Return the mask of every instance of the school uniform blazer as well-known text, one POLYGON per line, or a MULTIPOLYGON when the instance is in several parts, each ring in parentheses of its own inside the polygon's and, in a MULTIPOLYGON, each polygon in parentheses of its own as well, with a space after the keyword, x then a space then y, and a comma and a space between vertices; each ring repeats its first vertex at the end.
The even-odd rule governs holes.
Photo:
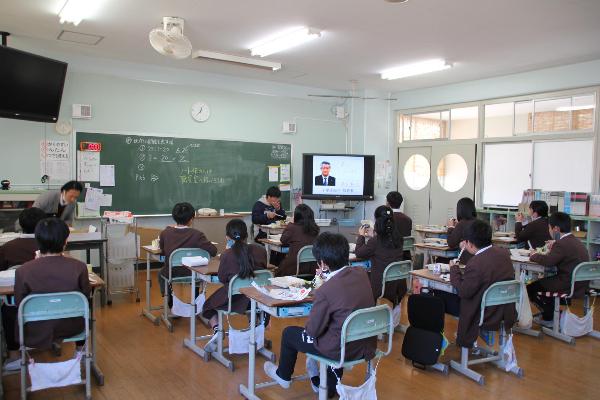
MULTIPOLYGON (((305 327, 306 333, 314 339, 314 345, 319 353, 330 359, 339 360, 341 353, 340 344, 342 327, 347 316, 356 310, 371 307, 375 305, 372 295, 367 274, 361 267, 345 267, 327 281, 315 291, 313 305, 305 327)), ((354 360, 363 358, 370 359, 374 357, 378 339, 374 337, 347 343, 346 348, 346 360, 354 360)))
POLYGON ((35 258, 35 252, 39 249, 36 240, 32 236, 27 238, 16 238, 6 243, 0 247, 0 272, 16 265, 21 265, 35 258))
MULTIPOLYGON (((252 223, 255 225, 267 225, 275 222, 279 220, 286 220, 286 214, 284 209, 276 210, 271 204, 266 201, 266 196, 262 196, 254 205, 252 209, 252 223), (275 218, 269 219, 266 214, 267 211, 272 212, 276 214, 275 218)), ((254 229, 254 238, 258 243, 258 239, 266 238, 267 234, 255 226, 254 229)))
MULTIPOLYGON (((457 344, 463 347, 471 348, 478 335, 482 298, 484 293, 492 284, 502 281, 515 280, 515 275, 508 249, 497 247, 492 247, 479 254, 472 257, 468 262, 462 274, 457 266, 453 266, 450 271, 450 279, 453 286, 457 289, 460 300, 460 308, 457 338, 457 344)), ((483 329, 498 331, 503 320, 507 330, 516 322, 516 309, 514 304, 487 307, 484 316, 483 329)))
MULTIPOLYGON (((50 214, 59 214, 59 209, 61 194, 61 190, 49 190, 44 192, 38 196, 33 205, 35 207, 42 209, 45 213, 50 214)), ((66 204, 63 210, 59 217, 68 224, 72 224, 75 215, 76 203, 66 204)))
MULTIPOLYGON (((460 242, 464 240, 465 234, 468 229, 475 219, 471 219, 467 220, 463 219, 457 223, 457 225, 453 228, 448 228, 448 235, 447 240, 448 246, 452 249, 459 249, 460 242)), ((472 256, 469 252, 463 251, 459 261, 462 264, 466 264, 472 256)))
MULTIPOLYGON (((220 261, 218 274, 219 282, 224 285, 216 290, 205 302, 203 308, 203 312, 211 310, 215 311, 219 309, 223 310, 227 309, 228 301, 228 293, 229 283, 233 277, 239 273, 240 267, 233 249, 228 249, 220 256, 220 261)), ((254 270, 263 270, 267 268, 267 260, 265 248, 255 244, 250 244, 247 249, 254 264, 254 270)), ((250 301, 246 296, 239 294, 233 296, 232 303, 232 311, 236 313, 244 313, 248 308, 250 301)))
MULTIPOLYGON (((582 244, 580 240, 572 235, 569 235, 555 241, 550 252, 546 255, 536 254, 530 256, 530 260, 545 266, 556 266, 558 270, 557 275, 543 279, 543 285, 546 291, 565 293, 570 294, 572 273, 576 266, 583 262, 589 261, 589 256, 586 247, 582 244)), ((590 282, 575 282, 575 292, 574 297, 583 297, 590 282)))
MULTIPOLYGON (((289 250, 279 267, 276 274, 278 276, 288 276, 296 274, 297 266, 297 256, 301 248, 313 244, 318 234, 316 235, 311 235, 304 232, 301 224, 292 223, 287 225, 281 237, 281 242, 282 246, 289 247, 289 250)), ((316 263, 302 263, 300 270, 300 274, 314 274, 316 270, 316 263)))
MULTIPOLYGON (((405 214, 401 212, 394 212, 393 215, 395 224, 399 229, 400 233, 403 237, 412 236, 412 219, 405 214)), ((405 250, 403 258, 405 260, 411 260, 411 254, 409 250, 405 250)))
POLYGON ((160 270, 163 275, 168 276, 168 272, 169 258, 172 252, 180 248, 199 248, 205 250, 213 257, 217 255, 217 248, 206 237, 203 232, 192 228, 177 228, 169 226, 160 233, 159 238, 161 254, 165 256, 164 267, 160 270))
MULTIPOLYGON (((24 264, 16 270, 14 290, 17 308, 26 296, 32 294, 78 291, 89 297, 91 289, 89 282, 87 267, 83 262, 65 256, 47 256, 30 261, 24 264)), ((85 329, 83 318, 68 318, 66 319, 32 322, 25 325, 25 342, 28 347, 46 349, 51 347, 53 342, 79 334, 85 329)), ((18 338, 18 324, 15 328, 18 338)))
POLYGON ((528 240, 534 248, 536 248, 544 246, 545 242, 551 239, 548 229, 548 223, 547 218, 541 217, 524 225, 520 222, 515 222, 515 234, 518 242, 525 242, 529 249, 528 240))
MULTIPOLYGON (((404 253, 402 245, 403 242, 402 238, 397 248, 387 248, 380 242, 376 236, 371 238, 365 243, 365 236, 359 236, 356 243, 355 253, 358 258, 369 259, 371 263, 370 279, 373 297, 376 301, 381 295, 383 280, 383 276, 385 269, 390 263, 403 260, 404 253)), ((395 305, 399 302, 406 292, 407 289, 405 280, 392 282, 386 284, 385 298, 395 305)))

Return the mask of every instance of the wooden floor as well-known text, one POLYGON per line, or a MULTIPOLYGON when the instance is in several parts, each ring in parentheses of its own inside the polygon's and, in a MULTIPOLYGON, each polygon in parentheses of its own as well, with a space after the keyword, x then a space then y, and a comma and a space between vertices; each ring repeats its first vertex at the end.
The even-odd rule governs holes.
MULTIPOLYGON (((232 373, 214 360, 207 363, 181 345, 189 326, 187 318, 176 320, 174 333, 169 333, 163 325, 155 326, 140 315, 144 294, 142 289, 142 303, 136 303, 132 295, 114 295, 112 306, 97 310, 98 330, 98 362, 105 375, 105 384, 102 388, 93 384, 93 399, 173 399, 225 399, 240 398, 237 385, 247 381, 247 356, 234 356, 236 371, 232 373)), ((580 338, 574 347, 548 337, 541 340, 521 335, 514 336, 519 365, 526 371, 523 380, 490 366, 475 366, 476 370, 485 375, 486 383, 484 387, 452 371, 446 377, 439 373, 414 369, 401 355, 402 334, 395 334, 393 352, 380 363, 377 373, 378 399, 417 398, 421 400, 434 400, 467 398, 521 400, 526 399, 587 399, 600 398, 600 341, 590 338, 580 338)), ((272 400, 288 400, 316 398, 307 382, 297 382, 289 389, 269 388, 259 391, 260 398, 272 400)), ((84 391, 80 386, 32 393, 29 399, 83 399, 84 391)), ((304 320, 275 320, 265 335, 273 340, 275 352, 279 353, 280 334, 284 326, 293 324, 302 325, 304 320)), ((5 399, 19 399, 19 375, 4 377, 5 399)), ((353 385, 361 384, 365 368, 360 367, 344 374, 344 382, 353 385)), ((457 322, 448 318, 446 324, 446 337, 453 338, 457 322)), ((447 350, 444 361, 458 356, 458 349, 452 346, 447 350)), ((263 359, 258 357, 258 380, 264 380, 262 369, 263 359)), ((304 356, 297 363, 297 372, 304 373, 304 356)), ((64 356, 72 355, 72 346, 64 345, 64 356)), ((153 288, 153 299, 160 300, 156 283, 153 288)), ((600 313, 596 313, 595 327, 600 327, 600 313)), ((45 354, 38 358, 53 360, 52 356, 45 354)), ((200 333, 208 332, 206 328, 199 323, 200 333)))

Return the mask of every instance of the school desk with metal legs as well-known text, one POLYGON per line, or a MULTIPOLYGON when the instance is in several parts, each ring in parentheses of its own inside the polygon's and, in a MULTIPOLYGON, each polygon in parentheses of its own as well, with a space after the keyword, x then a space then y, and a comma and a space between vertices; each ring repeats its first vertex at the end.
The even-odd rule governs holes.
MULTIPOLYGON (((256 322, 256 314, 257 308, 270 315, 279 318, 295 318, 308 316, 312 307, 312 296, 301 301, 295 301, 277 300, 263 294, 253 287, 241 288, 239 292, 245 295, 251 300, 251 324, 249 354, 248 377, 248 385, 240 384, 239 390, 243 397, 250 400, 261 400, 254 392, 258 389, 278 385, 274 381, 255 384, 256 352, 256 334, 255 330, 256 322)), ((308 380, 308 375, 294 376, 291 381, 308 380)))
POLYGON ((271 251, 278 252, 278 253, 287 254, 289 251, 289 247, 287 247, 283 246, 279 240, 271 239, 259 239, 259 243, 260 242, 264 244, 267 255, 267 262, 269 265, 270 261, 270 257, 271 251))
POLYGON ((152 260, 160 261, 160 257, 161 251, 159 248, 155 248, 151 246, 146 245, 141 247, 146 253, 146 306, 142 310, 142 315, 146 317, 156 325, 160 324, 159 323, 159 316, 154 315, 152 311, 158 310, 162 310, 163 305, 157 306, 152 306, 151 299, 151 274, 150 270, 152 260))
MULTIPOLYGON (((98 250, 99 256, 100 277, 106 282, 108 282, 108 270, 106 264, 104 246, 106 245, 107 241, 106 237, 97 236, 101 233, 79 233, 75 234, 71 234, 67 240, 65 251, 85 250, 86 254, 86 263, 91 264, 91 250, 98 250)), ((112 304, 108 287, 105 285, 100 289, 101 293, 101 305, 112 304)))
POLYGON ((424 254, 424 264, 430 263, 432 257, 456 258, 460 252, 457 250, 451 249, 447 246, 434 246, 427 244, 421 243, 417 243, 413 246, 415 247, 415 252, 424 254))

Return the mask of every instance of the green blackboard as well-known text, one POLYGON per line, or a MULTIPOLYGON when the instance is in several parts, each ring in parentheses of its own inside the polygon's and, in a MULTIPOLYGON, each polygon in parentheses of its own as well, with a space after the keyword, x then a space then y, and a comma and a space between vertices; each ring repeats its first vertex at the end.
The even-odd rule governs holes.
MULTIPOLYGON (((136 214, 169 214, 175 203, 185 201, 192 203, 195 208, 223 209, 227 212, 250 211, 253 205, 269 186, 277 185, 279 182, 269 182, 269 166, 291 165, 291 144, 281 144, 166 137, 76 132, 76 143, 78 151, 82 142, 101 143, 100 165, 115 165, 115 187, 101 187, 99 182, 91 182, 92 187, 99 187, 107 194, 112 194, 112 207, 102 207, 102 210, 117 210, 130 211, 136 214)), ((283 192, 282 203, 287 209, 290 204, 290 191, 283 192)))

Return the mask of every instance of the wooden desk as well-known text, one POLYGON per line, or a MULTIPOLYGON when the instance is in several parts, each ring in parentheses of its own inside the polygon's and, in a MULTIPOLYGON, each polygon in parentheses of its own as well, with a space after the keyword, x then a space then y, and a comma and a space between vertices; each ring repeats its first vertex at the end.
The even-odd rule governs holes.
POLYGON ((441 275, 435 274, 427 269, 424 269, 409 271, 413 278, 417 278, 425 283, 423 287, 444 291, 449 293, 458 294, 457 290, 453 287, 449 281, 442 279, 441 275))
POLYGON ((424 264, 427 264, 433 262, 432 257, 456 258, 460 252, 458 250, 454 250, 447 246, 433 246, 428 244, 422 243, 417 243, 413 246, 415 247, 415 252, 424 254, 424 264))
POLYGON ((156 325, 160 324, 159 323, 159 317, 153 314, 152 315, 152 311, 158 310, 162 310, 163 306, 152 306, 151 301, 151 279, 150 268, 152 260, 161 261, 161 252, 160 248, 155 248, 149 245, 144 245, 146 246, 142 246, 142 250, 146 252, 146 307, 142 309, 142 315, 146 317, 156 325))
POLYGON ((492 239, 492 244, 496 246, 510 249, 518 247, 518 243, 515 237, 509 236, 493 236, 492 239))
MULTIPOLYGON (((104 247, 107 242, 107 238, 96 235, 89 234, 89 239, 87 238, 88 234, 82 233, 84 234, 70 234, 64 251, 85 250, 86 254, 86 263, 90 264, 91 255, 90 254, 91 250, 98 250, 100 266, 100 276, 104 281, 108 282, 108 270, 106 266, 106 261, 104 247)), ((110 298, 110 292, 106 284, 101 289, 101 305, 112 304, 112 300, 110 298)))
MULTIPOLYGON (((104 385, 104 375, 103 373, 97 364, 96 351, 96 327, 93 301, 98 290, 102 290, 105 286, 105 281, 99 276, 92 272, 89 274, 91 290, 89 306, 90 308, 90 315, 91 357, 91 370, 99 386, 104 385)), ((14 286, 0 286, 0 296, 5 297, 14 295, 14 286)), ((0 335, 0 349, 4 349, 4 331, 0 335)), ((3 365, 3 351, 0 351, 0 365, 3 365)), ((2 382, 0 378, 0 396, 3 392, 2 382)), ((0 309, 0 321, 1 319, 1 307, 0 309)), ((5 375, 3 371, 1 375, 5 375)))
POLYGON ((289 251, 289 247, 284 247, 281 243, 281 241, 273 239, 259 239, 259 242, 263 243, 265 247, 265 249, 267 253, 267 263, 270 263, 270 255, 271 251, 280 252, 278 253, 287 254, 289 251))
POLYGON ((284 230, 286 226, 287 225, 279 225, 275 226, 271 225, 257 225, 259 229, 260 230, 264 232, 268 235, 281 234, 284 230))
MULTIPOLYGON (((278 385, 274 381, 257 384, 255 382, 256 354, 256 337, 255 332, 257 307, 261 310, 277 318, 294 318, 308 316, 312 307, 312 298, 311 296, 301 301, 277 300, 265 295, 253 287, 241 288, 240 292, 248 297, 251 301, 251 324, 248 375, 248 385, 240 384, 239 389, 241 395, 250 400, 261 400, 255 393, 256 389, 278 385)), ((291 378, 294 381, 309 379, 308 374, 291 378)))

